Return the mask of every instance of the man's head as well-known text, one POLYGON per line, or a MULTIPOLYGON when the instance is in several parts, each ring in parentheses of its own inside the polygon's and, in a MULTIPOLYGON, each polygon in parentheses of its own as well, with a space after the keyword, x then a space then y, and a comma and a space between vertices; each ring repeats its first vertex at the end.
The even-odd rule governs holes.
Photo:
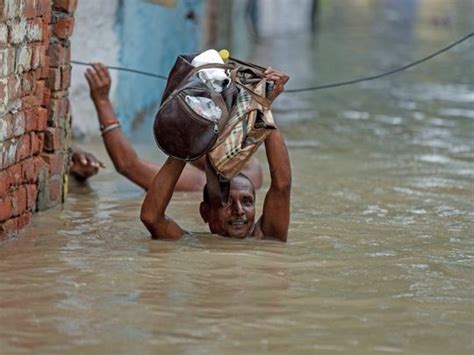
POLYGON ((230 183, 229 202, 228 206, 214 206, 210 201, 206 185, 204 188, 203 197, 203 201, 200 206, 200 212, 203 219, 209 226, 211 232, 219 235, 240 238, 246 238, 252 231, 255 218, 255 191, 251 181, 243 173, 233 177, 230 183))

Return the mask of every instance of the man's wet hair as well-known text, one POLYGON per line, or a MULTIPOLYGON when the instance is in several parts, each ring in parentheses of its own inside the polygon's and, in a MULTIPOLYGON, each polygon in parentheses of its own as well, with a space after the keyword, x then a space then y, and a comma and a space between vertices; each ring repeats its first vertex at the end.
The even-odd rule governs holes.
MULTIPOLYGON (((208 205, 210 205, 211 204, 209 194, 208 187, 206 183, 203 189, 203 202, 208 205)), ((248 176, 242 173, 240 173, 238 174, 231 179, 234 179, 240 177, 244 178, 249 181, 251 186, 252 186, 253 197, 255 198, 255 190, 254 186, 252 182, 248 176)))

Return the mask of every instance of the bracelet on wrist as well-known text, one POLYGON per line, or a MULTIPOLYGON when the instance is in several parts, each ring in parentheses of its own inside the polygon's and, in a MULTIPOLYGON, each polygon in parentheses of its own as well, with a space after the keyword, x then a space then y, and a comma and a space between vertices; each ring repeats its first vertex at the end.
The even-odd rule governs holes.
POLYGON ((117 128, 120 128, 120 123, 118 122, 111 124, 103 127, 101 130, 101 135, 104 136, 104 134, 108 132, 117 128))
POLYGON ((100 130, 103 131, 106 127, 110 125, 119 123, 117 119, 108 119, 110 120, 105 120, 105 121, 100 123, 100 130))

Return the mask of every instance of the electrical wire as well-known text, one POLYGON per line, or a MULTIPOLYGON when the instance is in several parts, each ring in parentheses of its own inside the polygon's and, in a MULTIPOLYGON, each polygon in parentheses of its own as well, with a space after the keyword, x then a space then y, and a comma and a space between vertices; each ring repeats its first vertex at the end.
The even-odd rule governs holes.
MULTIPOLYGON (((162 75, 152 73, 134 69, 126 68, 122 67, 110 66, 105 66, 109 69, 113 70, 129 72, 146 76, 153 77, 165 80, 167 80, 167 77, 162 75)), ((91 66, 91 63, 83 62, 81 61, 71 60, 71 63, 84 66, 91 66)))
MULTIPOLYGON (((374 80, 380 78, 394 74, 405 70, 427 61, 447 51, 474 36, 474 32, 473 31, 445 47, 425 57, 398 68, 379 74, 362 78, 322 85, 318 86, 296 89, 287 89, 282 93, 293 93, 326 89, 337 87, 350 85, 366 81, 374 80)), ((166 76, 143 71, 134 69, 112 66, 107 66, 108 69, 129 72, 146 76, 167 80, 166 76)), ((80 61, 71 60, 71 63, 85 66, 89 66, 92 64, 80 61)))
POLYGON ((292 93, 308 91, 312 91, 331 88, 349 85, 361 82, 373 80, 400 72, 424 62, 442 53, 447 51, 457 45, 465 41, 474 35, 474 31, 447 46, 423 58, 408 64, 396 69, 391 70, 387 72, 376 75, 366 77, 357 79, 339 82, 335 83, 312 87, 297 89, 290 89, 283 91, 286 93, 292 93))

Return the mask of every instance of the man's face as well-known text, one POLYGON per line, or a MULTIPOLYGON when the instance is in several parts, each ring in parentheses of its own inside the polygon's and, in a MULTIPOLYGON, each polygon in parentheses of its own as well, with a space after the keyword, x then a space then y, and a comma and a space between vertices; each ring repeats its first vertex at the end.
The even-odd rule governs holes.
POLYGON ((209 225, 211 232, 219 235, 237 238, 245 238, 252 232, 255 216, 255 203, 254 190, 250 181, 246 177, 238 176, 231 180, 229 201, 230 199, 230 205, 223 207, 216 207, 206 206, 207 212, 202 215, 209 225))

